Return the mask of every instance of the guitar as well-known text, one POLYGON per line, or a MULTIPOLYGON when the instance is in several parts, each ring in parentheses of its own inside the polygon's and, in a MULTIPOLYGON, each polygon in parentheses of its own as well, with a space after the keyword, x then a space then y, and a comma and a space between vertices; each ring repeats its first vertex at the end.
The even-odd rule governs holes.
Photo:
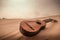
POLYGON ((41 21, 39 20, 40 21, 35 20, 37 21, 22 21, 20 25, 20 28, 19 29, 21 33, 25 36, 30 37, 32 37, 36 35, 40 32, 42 31, 40 30, 44 30, 46 26, 47 23, 52 22, 57 22, 57 20, 51 19, 46 19, 41 21))

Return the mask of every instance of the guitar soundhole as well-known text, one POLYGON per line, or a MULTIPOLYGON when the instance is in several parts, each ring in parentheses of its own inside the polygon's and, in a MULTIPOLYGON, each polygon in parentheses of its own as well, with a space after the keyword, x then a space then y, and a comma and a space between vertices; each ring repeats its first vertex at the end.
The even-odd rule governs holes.
POLYGON ((42 24, 40 22, 36 22, 38 24, 42 24))

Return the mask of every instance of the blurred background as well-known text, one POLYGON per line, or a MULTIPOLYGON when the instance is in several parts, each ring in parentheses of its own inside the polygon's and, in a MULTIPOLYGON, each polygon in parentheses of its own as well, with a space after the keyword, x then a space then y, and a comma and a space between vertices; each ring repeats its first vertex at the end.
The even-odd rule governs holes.
POLYGON ((7 19, 16 18, 34 18, 47 16, 56 15, 60 15, 60 0, 0 0, 0 18, 9 18, 7 19))

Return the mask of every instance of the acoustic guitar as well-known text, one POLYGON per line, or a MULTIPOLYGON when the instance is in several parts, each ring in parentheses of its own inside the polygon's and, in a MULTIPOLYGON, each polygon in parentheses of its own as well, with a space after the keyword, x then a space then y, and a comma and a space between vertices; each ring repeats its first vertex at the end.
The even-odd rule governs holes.
POLYGON ((36 35, 40 32, 42 31, 40 30, 44 30, 46 26, 46 22, 47 23, 54 21, 52 22, 58 22, 56 20, 52 19, 46 19, 41 21, 39 20, 40 21, 35 20, 37 21, 22 21, 20 25, 20 29, 19 29, 21 33, 25 36, 30 37, 32 37, 36 35))

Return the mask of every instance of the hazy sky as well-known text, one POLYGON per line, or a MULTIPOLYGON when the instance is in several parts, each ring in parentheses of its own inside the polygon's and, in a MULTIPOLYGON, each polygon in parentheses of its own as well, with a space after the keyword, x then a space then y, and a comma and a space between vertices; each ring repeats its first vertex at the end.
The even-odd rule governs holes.
POLYGON ((59 0, 58 1, 56 0, 1 0, 0 7, 1 8, 0 13, 1 11, 0 16, 1 18, 5 17, 6 18, 30 18, 41 17, 45 16, 56 15, 60 14, 59 11, 59 2, 58 4, 59 0))

